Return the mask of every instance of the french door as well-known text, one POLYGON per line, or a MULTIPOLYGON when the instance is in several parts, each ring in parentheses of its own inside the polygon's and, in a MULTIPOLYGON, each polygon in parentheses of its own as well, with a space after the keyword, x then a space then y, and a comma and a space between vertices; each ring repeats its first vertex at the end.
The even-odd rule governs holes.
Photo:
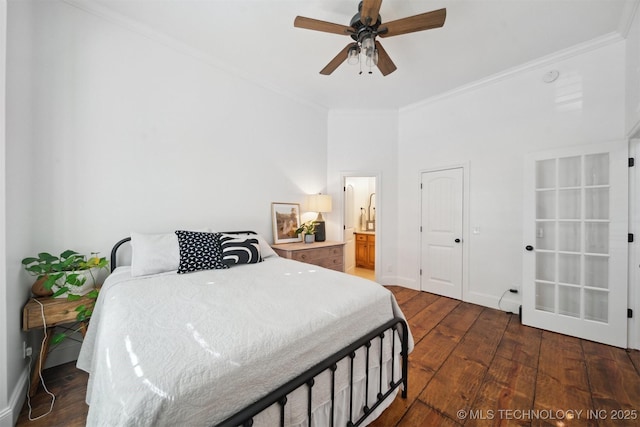
POLYGON ((523 291, 522 323, 540 328, 621 347, 627 347, 627 287, 628 147, 626 142, 598 144, 561 149, 532 154, 526 159, 525 172, 523 291))

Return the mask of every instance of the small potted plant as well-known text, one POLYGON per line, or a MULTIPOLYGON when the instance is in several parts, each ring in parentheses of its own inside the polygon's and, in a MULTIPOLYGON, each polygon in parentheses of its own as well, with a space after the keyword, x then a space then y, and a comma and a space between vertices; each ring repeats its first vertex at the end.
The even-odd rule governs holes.
POLYGON ((45 294, 52 294, 52 297, 66 297, 70 295, 83 296, 95 288, 97 275, 101 269, 106 269, 108 265, 106 258, 97 256, 97 252, 88 257, 72 250, 67 250, 56 256, 46 252, 39 253, 36 257, 27 257, 22 260, 22 264, 28 273, 38 278, 32 289, 36 295, 40 295, 39 288, 44 289, 45 294), (35 286, 40 281, 39 287, 35 286))
MULTIPOLYGON (((32 287, 32 292, 37 296, 50 296, 56 298, 66 297, 69 301, 76 301, 88 296, 91 302, 78 305, 75 310, 77 314, 76 319, 80 322, 86 321, 91 316, 99 291, 96 286, 97 275, 101 269, 107 269, 109 263, 105 257, 97 257, 98 253, 93 253, 88 257, 72 250, 67 250, 56 256, 43 252, 34 257, 23 258, 22 263, 26 271, 30 274, 38 278, 32 287)), ((57 344, 65 339, 69 334, 62 332, 53 336, 51 344, 57 344)))
POLYGON ((316 226, 314 221, 307 221, 300 226, 296 231, 296 235, 303 233, 305 243, 313 243, 315 240, 315 226, 316 226))

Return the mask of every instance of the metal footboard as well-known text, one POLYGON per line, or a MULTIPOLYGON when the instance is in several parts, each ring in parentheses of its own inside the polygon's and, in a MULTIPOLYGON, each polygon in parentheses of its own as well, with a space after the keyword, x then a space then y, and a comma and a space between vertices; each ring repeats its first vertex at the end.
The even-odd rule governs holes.
POLYGON ((221 423, 216 427, 252 426, 254 417, 259 413, 277 403, 280 410, 280 426, 285 427, 285 406, 287 402, 287 396, 295 390, 302 387, 307 387, 307 413, 308 425, 311 425, 313 388, 316 377, 327 370, 331 371, 331 427, 334 422, 335 374, 338 362, 347 358, 350 365, 349 394, 349 421, 346 427, 357 427, 388 397, 402 384, 401 396, 406 399, 407 393, 408 361, 408 329, 405 320, 397 317, 387 322, 356 341, 347 347, 337 352, 256 402, 238 412, 221 423), (365 406, 361 408, 353 408, 353 383, 354 361, 356 357, 356 351, 365 348, 366 367, 365 388, 365 406), (369 355, 372 342, 376 338, 380 338, 380 373, 379 378, 369 378, 369 355), (392 345, 391 374, 391 380, 388 386, 383 383, 383 347, 384 341, 388 336, 391 340, 392 345), (398 332, 401 344, 401 373, 395 373, 395 360, 396 356, 395 347, 394 331, 398 332), (377 387, 377 398, 375 402, 368 403, 369 387, 377 387), (362 408, 363 415, 354 421, 353 417, 354 409, 359 413, 362 408))

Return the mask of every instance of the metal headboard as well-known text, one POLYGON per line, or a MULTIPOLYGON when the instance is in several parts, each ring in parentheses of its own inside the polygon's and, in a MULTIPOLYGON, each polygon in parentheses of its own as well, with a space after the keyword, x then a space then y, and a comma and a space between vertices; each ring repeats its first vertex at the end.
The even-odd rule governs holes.
MULTIPOLYGON (((110 271, 113 272, 116 267, 117 261, 117 253, 120 247, 131 240, 131 236, 124 238, 117 242, 113 247, 111 251, 110 260, 110 271)), ((249 230, 247 231, 226 231, 220 232, 226 234, 254 234, 252 235, 258 234, 254 231, 249 230)))

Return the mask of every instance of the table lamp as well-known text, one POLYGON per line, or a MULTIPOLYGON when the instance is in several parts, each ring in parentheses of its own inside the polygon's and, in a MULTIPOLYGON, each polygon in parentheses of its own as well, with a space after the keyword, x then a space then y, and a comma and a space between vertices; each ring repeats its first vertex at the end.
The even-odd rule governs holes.
POLYGON ((321 213, 329 213, 332 209, 331 195, 321 194, 308 195, 307 206, 308 210, 312 212, 318 212, 318 215, 314 222, 316 226, 315 230, 315 241, 322 242, 326 240, 325 223, 321 213))

